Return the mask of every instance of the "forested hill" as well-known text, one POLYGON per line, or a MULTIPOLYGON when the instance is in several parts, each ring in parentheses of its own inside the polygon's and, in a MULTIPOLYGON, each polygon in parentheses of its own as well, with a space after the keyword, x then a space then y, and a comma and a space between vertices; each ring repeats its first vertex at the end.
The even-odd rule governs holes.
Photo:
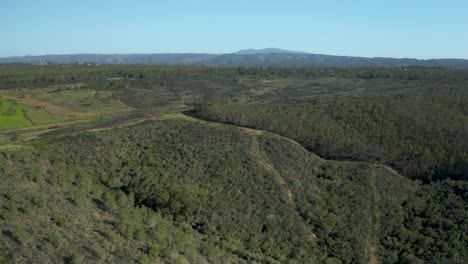
POLYGON ((0 58, 0 63, 57 64, 79 63, 112 64, 134 64, 177 65, 194 65, 215 66, 236 67, 243 66, 247 67, 258 66, 283 67, 397 67, 407 67, 411 66, 430 67, 438 67, 458 69, 464 69, 468 68, 468 60, 462 59, 436 59, 422 60, 405 58, 401 59, 391 58, 373 58, 316 54, 286 51, 277 49, 265 49, 261 50, 246 50, 228 54, 203 54, 191 53, 175 54, 171 53, 161 54, 81 54, 51 55, 12 57, 0 58))

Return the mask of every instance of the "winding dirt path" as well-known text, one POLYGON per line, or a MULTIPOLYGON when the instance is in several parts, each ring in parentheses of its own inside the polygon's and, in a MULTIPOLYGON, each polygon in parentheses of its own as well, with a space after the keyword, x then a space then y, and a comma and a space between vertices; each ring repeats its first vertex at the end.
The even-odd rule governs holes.
POLYGON ((386 170, 392 173, 401 177, 406 178, 397 171, 391 167, 387 165, 378 163, 372 163, 364 161, 342 160, 333 160, 324 158, 317 154, 307 149, 302 145, 298 142, 294 140, 289 138, 267 130, 263 130, 251 128, 233 124, 228 124, 221 122, 210 120, 206 120, 196 116, 183 113, 180 114, 186 116, 193 120, 198 120, 203 122, 215 124, 219 124, 236 127, 245 131, 249 134, 260 135, 267 133, 269 134, 290 142, 298 146, 316 158, 323 161, 330 162, 343 162, 358 163, 362 163, 370 165, 377 166, 386 170))

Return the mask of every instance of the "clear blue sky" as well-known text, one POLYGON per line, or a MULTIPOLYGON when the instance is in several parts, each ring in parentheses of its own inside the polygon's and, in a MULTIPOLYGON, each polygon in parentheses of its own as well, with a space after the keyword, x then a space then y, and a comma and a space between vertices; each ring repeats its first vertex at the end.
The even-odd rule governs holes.
POLYGON ((468 0, 320 0, 287 1, 239 0, 226 1, 218 0, 124 0, 0 0, 0 56, 82 53, 171 53, 180 52, 213 53, 229 53, 240 49, 273 47, 317 53, 338 55, 429 58, 468 58, 468 0))

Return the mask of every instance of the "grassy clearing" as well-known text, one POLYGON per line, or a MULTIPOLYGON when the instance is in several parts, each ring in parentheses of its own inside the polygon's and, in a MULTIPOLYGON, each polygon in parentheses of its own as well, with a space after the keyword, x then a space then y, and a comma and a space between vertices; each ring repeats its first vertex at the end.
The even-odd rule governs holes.
POLYGON ((26 88, 15 90, 3 90, 2 93, 0 113, 0 130, 4 137, 10 140, 0 140, 0 145, 8 148, 9 143, 29 141, 36 138, 47 132, 60 128, 72 125, 79 122, 84 122, 95 120, 98 116, 113 113, 127 111, 132 109, 113 97, 111 93, 101 93, 97 91, 90 91, 82 88, 81 84, 77 86, 61 85, 55 85, 48 88, 26 88), (12 138, 7 134, 16 135, 12 138))
POLYGON ((72 87, 72 88, 65 86, 58 87, 54 86, 52 87, 37 89, 32 89, 10 90, 6 91, 7 94, 19 98, 26 98, 33 104, 39 106, 36 102, 46 103, 55 107, 55 108, 46 109, 48 113, 74 116, 82 116, 99 115, 112 113, 129 111, 133 109, 122 102, 109 91, 98 91, 95 89, 85 89, 81 87, 72 87))
POLYGON ((63 122, 46 124, 31 126, 20 128, 7 129, 0 132, 3 134, 10 133, 15 133, 19 135, 23 133, 40 130, 44 130, 49 129, 63 127, 72 125, 78 123, 87 122, 91 120, 94 120, 94 118, 86 118, 88 119, 83 119, 67 121, 63 122))
POLYGON ((106 91, 86 90, 81 89, 79 90, 66 90, 55 93, 44 93, 37 97, 37 98, 66 108, 76 112, 83 111, 89 113, 93 113, 97 115, 120 112, 132 110, 132 109, 113 96, 111 92, 106 91))
POLYGON ((7 147, 12 144, 21 144, 27 141, 35 139, 48 132, 63 128, 70 127, 79 123, 83 123, 91 121, 90 119, 80 119, 76 120, 61 122, 39 125, 35 125, 22 128, 8 129, 0 131, 0 149, 5 149, 2 147, 7 147))
POLYGON ((16 90, 6 90, 2 91, 3 96, 1 100, 0 111, 0 129, 4 132, 8 132, 12 130, 32 128, 33 130, 40 129, 48 129, 50 124, 65 124, 76 121, 88 121, 95 118, 99 115, 127 111, 132 109, 113 97, 111 93, 100 92, 81 89, 81 86, 69 86, 65 85, 61 86, 56 85, 48 88, 37 88, 31 89, 27 88, 16 90))
POLYGON ((26 116, 33 124, 38 125, 54 123, 62 122, 71 120, 75 119, 73 117, 69 117, 57 115, 52 115, 48 113, 44 110, 40 108, 25 106, 27 107, 24 107, 26 116))
POLYGON ((38 100, 35 99, 28 95, 21 99, 21 103, 33 107, 37 107, 42 108, 48 113, 54 115, 59 115, 73 117, 87 117, 94 116, 94 114, 70 110, 58 105, 52 104, 46 101, 38 100))
POLYGON ((24 114, 23 106, 6 100, 0 97, 0 130, 12 128, 17 128, 26 127, 30 125, 30 123, 24 114))
POLYGON ((50 114, 44 109, 37 106, 36 107, 25 105, 19 104, 6 99, 0 98, 0 130, 14 129, 18 129, 32 127, 39 125, 58 123, 63 122, 72 121, 80 118, 78 117, 71 117, 67 116, 50 114))
POLYGON ((71 87, 64 85, 62 86, 54 86, 46 88, 40 88, 12 90, 7 90, 3 92, 9 96, 19 98, 22 103, 32 106, 36 106, 44 108, 48 113, 52 114, 68 116, 83 117, 93 116, 119 112, 129 111, 133 109, 123 103, 110 92, 108 91, 97 91, 94 89, 84 89, 81 87, 71 87))

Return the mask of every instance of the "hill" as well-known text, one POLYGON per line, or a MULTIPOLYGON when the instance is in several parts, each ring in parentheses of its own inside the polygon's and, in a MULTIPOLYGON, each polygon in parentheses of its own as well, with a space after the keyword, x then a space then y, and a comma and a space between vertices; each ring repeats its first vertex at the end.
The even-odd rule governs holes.
POLYGON ((306 54, 305 52, 293 51, 275 48, 266 48, 264 49, 247 49, 238 51, 233 53, 234 54, 240 55, 255 54, 306 54))
POLYGON ((424 67, 437 67, 459 69, 464 69, 468 68, 468 60, 458 59, 438 59, 420 60, 416 59, 374 58, 313 54, 277 49, 264 49, 258 50, 248 49, 229 54, 197 54, 193 53, 175 54, 83 54, 55 55, 12 57, 0 58, 0 63, 17 63, 40 64, 46 63, 53 64, 88 63, 97 64, 127 64, 182 65, 217 66, 230 67, 257 67, 261 66, 276 67, 385 67, 409 67, 413 66, 424 67))
POLYGON ((80 258, 90 261, 153 261, 171 262, 180 259, 193 263, 224 262, 250 263, 315 262, 366 263, 375 257, 389 262, 411 260, 443 261, 464 249, 452 237, 459 232, 459 218, 448 220, 445 216, 462 209, 463 203, 451 188, 464 188, 454 183, 419 186, 385 168, 363 163, 345 163, 322 160, 289 140, 267 133, 260 133, 173 116, 121 129, 81 133, 62 137, 51 137, 35 143, 32 152, 4 153, 1 203, 3 224, 2 243, 4 262, 20 258, 44 262, 55 262, 80 258), (419 205, 442 198, 452 194, 450 210, 438 202, 441 212, 428 214, 430 209, 419 205), (445 234, 447 245, 438 251, 435 234, 445 234), (450 221, 452 227, 431 225, 439 218, 450 221), (418 230, 430 225, 434 234, 420 234, 418 230), (400 232, 409 232, 414 238, 402 241, 400 232), (417 211, 419 222, 413 223, 413 210, 417 211), (420 254, 419 249, 430 250, 431 254, 420 254), (418 244, 420 239, 426 240, 424 247, 418 244))

